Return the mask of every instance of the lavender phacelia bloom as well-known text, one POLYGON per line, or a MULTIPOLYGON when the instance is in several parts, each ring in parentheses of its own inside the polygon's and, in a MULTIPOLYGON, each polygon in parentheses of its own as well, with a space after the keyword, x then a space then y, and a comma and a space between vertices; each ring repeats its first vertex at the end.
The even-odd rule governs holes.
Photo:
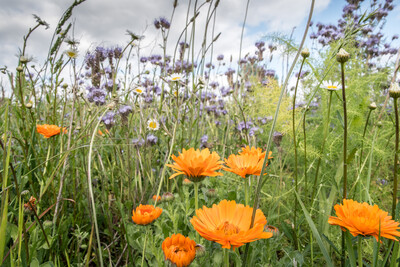
POLYGON ((131 112, 132 114, 132 107, 127 105, 123 105, 125 106, 121 106, 118 111, 119 113, 122 117, 127 117, 131 112))
POLYGON ((253 125, 254 124, 250 121, 245 121, 247 122, 242 121, 240 122, 239 122, 236 128, 239 131, 241 131, 245 129, 250 129, 253 125))
POLYGON ((105 100, 107 93, 104 89, 102 89, 94 87, 89 87, 88 89, 89 93, 87 95, 89 102, 93 102, 97 105, 103 105, 105 104, 105 100))
POLYGON ((146 143, 150 145, 155 145, 157 143, 158 139, 155 135, 151 134, 149 134, 146 139, 146 143))
POLYGON ((102 120, 102 121, 108 130, 115 124, 115 118, 114 120, 115 114, 115 113, 111 111, 108 112, 103 116, 101 120, 102 120))
POLYGON ((135 138, 133 139, 132 140, 132 144, 136 147, 141 147, 145 142, 143 138, 135 138))
POLYGON ((221 54, 217 56, 217 60, 220 61, 222 61, 224 59, 224 55, 221 54))

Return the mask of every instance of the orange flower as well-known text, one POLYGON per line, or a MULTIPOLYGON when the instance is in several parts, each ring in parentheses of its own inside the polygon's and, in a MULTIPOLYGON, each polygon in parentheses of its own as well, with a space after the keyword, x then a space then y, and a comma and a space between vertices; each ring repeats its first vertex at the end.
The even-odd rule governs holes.
POLYGON ((161 196, 156 197, 158 196, 157 195, 153 195, 152 199, 155 201, 158 200, 156 201, 160 201, 161 200, 161 196))
POLYGON ((180 234, 173 234, 172 236, 165 239, 162 244, 162 247, 166 260, 168 260, 173 264, 174 264, 178 267, 189 266, 194 259, 196 255, 196 242, 180 234))
POLYGON ((198 182, 202 180, 207 176, 214 177, 223 174, 215 171, 218 170, 222 167, 222 161, 220 161, 220 156, 215 152, 210 153, 208 147, 200 151, 199 149, 190 148, 189 150, 183 149, 182 153, 179 153, 179 156, 172 155, 172 158, 175 162, 172 164, 166 164, 170 167, 177 173, 171 175, 170 179, 171 179, 181 174, 185 174, 190 181, 194 182, 198 182))
MULTIPOLYGON (((46 138, 49 138, 56 135, 60 134, 61 131, 61 128, 55 125, 51 125, 46 124, 42 125, 36 125, 37 132, 42 135, 46 138)), ((64 128, 62 128, 62 129, 66 134, 66 129, 64 128)))
POLYGON ((332 225, 339 225, 344 232, 346 228, 354 236, 360 235, 367 236, 373 236, 378 240, 379 236, 394 240, 398 240, 394 237, 400 237, 399 227, 399 223, 393 220, 391 216, 388 216, 388 212, 383 211, 376 205, 372 206, 365 202, 361 203, 350 199, 344 199, 342 204, 337 204, 334 208, 338 217, 330 216, 328 223, 332 225))
MULTIPOLYGON (((262 152, 261 148, 257 148, 253 147, 251 148, 247 147, 243 148, 239 155, 231 154, 226 160, 225 158, 225 163, 228 167, 223 167, 224 170, 230 172, 234 173, 244 178, 249 175, 260 175, 266 152, 262 152)), ((272 152, 269 152, 268 159, 272 158, 271 156, 272 152)))
POLYGON ((140 204, 136 209, 136 212, 134 209, 132 212, 133 214, 132 219, 136 224, 145 225, 151 223, 155 220, 161 215, 162 211, 162 209, 158 207, 155 208, 153 205, 144 205, 140 204))
POLYGON ((197 232, 204 238, 210 241, 214 241, 222 245, 222 248, 226 248, 230 249, 232 245, 234 249, 247 243, 261 239, 266 239, 272 237, 273 233, 264 232, 264 227, 267 222, 266 218, 261 210, 257 209, 253 228, 250 229, 250 225, 251 221, 253 208, 239 204, 234 201, 223 200, 217 205, 214 204, 211 209, 204 206, 202 207, 204 208, 196 210, 196 215, 190 221, 197 232))

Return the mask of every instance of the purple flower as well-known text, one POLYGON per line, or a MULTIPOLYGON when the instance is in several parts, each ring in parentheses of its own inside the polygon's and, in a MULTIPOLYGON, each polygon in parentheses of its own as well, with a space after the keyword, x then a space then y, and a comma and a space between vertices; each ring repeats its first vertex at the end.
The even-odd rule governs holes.
POLYGON ((111 111, 108 112, 103 116, 101 120, 102 120, 102 121, 108 130, 115 124, 115 118, 114 120, 115 113, 111 111))
POLYGON ((140 138, 140 139, 138 138, 134 138, 136 139, 132 139, 132 144, 136 147, 140 147, 145 143, 144 139, 140 138))
POLYGON ((147 144, 151 145, 155 145, 157 143, 158 139, 155 135, 151 134, 149 134, 146 139, 147 144))
POLYGON ((222 61, 224 59, 224 55, 221 54, 217 56, 217 60, 220 61, 222 61))
POLYGON ((127 105, 120 107, 118 111, 121 116, 123 117, 127 117, 132 111, 132 107, 127 105))
POLYGON ((148 58, 146 57, 141 57, 140 60, 141 63, 146 63, 148 60, 148 58))

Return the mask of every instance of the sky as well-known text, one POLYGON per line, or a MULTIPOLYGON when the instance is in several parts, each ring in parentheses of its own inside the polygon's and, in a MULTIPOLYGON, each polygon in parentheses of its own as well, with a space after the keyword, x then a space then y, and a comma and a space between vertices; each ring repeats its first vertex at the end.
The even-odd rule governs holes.
MULTIPOLYGON (((70 21, 74 23, 74 37, 80 42, 78 48, 81 57, 89 50, 99 45, 107 47, 116 45, 125 46, 129 40, 126 30, 145 36, 142 42, 143 54, 160 53, 159 44, 161 40, 160 31, 155 29, 153 22, 155 18, 163 17, 170 18, 173 8, 173 0, 88 0, 75 8, 70 21)), ((50 24, 50 28, 41 27, 33 32, 27 43, 27 55, 34 58, 34 62, 39 65, 43 63, 48 51, 51 38, 58 21, 64 12, 73 1, 67 0, 17 0, 2 0, 0 11, 0 68, 6 66, 10 69, 14 69, 18 61, 17 55, 23 44, 23 37, 35 24, 35 20, 31 14, 35 14, 50 24)), ((254 43, 262 38, 267 34, 277 32, 289 34, 295 26, 294 39, 299 43, 305 26, 310 6, 311 0, 250 0, 248 13, 243 41, 243 50, 242 55, 255 51, 254 43)), ((227 59, 232 55, 234 59, 238 58, 241 32, 247 0, 221 0, 217 10, 215 34, 222 32, 214 47, 214 54, 224 54, 227 59)), ((347 3, 343 0, 316 0, 313 22, 335 23, 340 16, 343 6, 347 3)), ((188 4, 195 1, 179 0, 171 26, 171 30, 167 46, 171 55, 178 37, 184 28, 188 4)), ((205 18, 209 7, 205 5, 201 9, 196 24, 196 49, 200 49, 204 33, 205 18)), ((400 7, 396 6, 388 18, 386 30, 390 36, 397 32, 396 25, 400 25, 400 7)), ((0 75, 0 79, 4 79, 5 75, 0 75)))

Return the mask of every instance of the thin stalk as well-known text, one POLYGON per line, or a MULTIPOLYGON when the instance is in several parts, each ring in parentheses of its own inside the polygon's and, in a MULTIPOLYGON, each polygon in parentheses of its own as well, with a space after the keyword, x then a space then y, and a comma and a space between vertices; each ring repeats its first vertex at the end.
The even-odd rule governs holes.
POLYGON ((147 228, 146 231, 144 243, 144 245, 142 253, 142 256, 141 267, 145 266, 144 265, 145 252, 146 248, 147 238, 149 234, 149 232, 147 228))
MULTIPOLYGON (((195 201, 195 214, 198 209, 198 194, 199 182, 194 182, 193 185, 194 183, 194 187, 195 201)), ((200 242, 200 238, 198 232, 196 232, 196 243, 199 243, 200 242)))
MULTIPOLYGON (((344 66, 344 62, 342 62, 341 65, 342 90, 343 114, 343 121, 344 133, 343 140, 344 138, 343 145, 343 198, 344 200, 347 196, 347 108, 346 104, 345 85, 344 66)), ((342 250, 341 261, 342 267, 346 266, 345 265, 345 239, 344 232, 342 232, 342 250)))
POLYGON ((223 266, 225 267, 229 267, 230 266, 229 263, 229 250, 227 249, 223 249, 224 262, 223 266))
MULTIPOLYGON (((99 257, 100 266, 103 267, 103 261, 101 245, 97 220, 96 210, 92 185, 91 173, 92 153, 93 149, 93 145, 97 130, 100 124, 101 120, 98 120, 98 121, 92 134, 89 150, 88 157, 88 185, 90 201, 92 209, 94 225, 96 233, 96 237, 98 246, 99 257)), ((107 111, 108 110, 104 111, 101 117, 103 117, 107 111)))
POLYGON ((250 177, 246 177, 244 180, 243 178, 244 182, 245 200, 245 204, 246 206, 249 205, 249 181, 250 177))
POLYGON ((392 218, 394 219, 396 218, 395 214, 397 201, 397 188, 398 184, 397 175, 397 168, 399 144, 399 120, 397 102, 397 98, 394 98, 395 121, 395 144, 394 159, 393 178, 394 176, 393 186, 393 190, 392 211, 392 218))
POLYGON ((358 256, 358 267, 362 267, 363 266, 362 255, 362 238, 359 234, 358 236, 358 252, 357 250, 358 256))
POLYGON ((304 147, 304 178, 305 188, 304 186, 305 194, 305 198, 307 201, 308 197, 307 190, 308 186, 307 173, 307 151, 306 134, 306 116, 308 109, 308 107, 305 108, 303 119, 303 129, 304 147))
POLYGON ((329 97, 328 106, 327 119, 326 124, 324 128, 323 138, 322 145, 319 157, 318 158, 316 169, 316 172, 313 185, 313 189, 312 194, 311 201, 314 201, 314 198, 316 190, 317 185, 318 177, 319 170, 323 154, 324 154, 324 150, 325 144, 327 138, 329 126, 330 119, 330 115, 331 105, 332 95, 333 91, 331 90, 328 92, 330 93, 329 97))
POLYGON ((372 112, 372 109, 369 109, 369 110, 366 121, 364 128, 363 133, 361 144, 360 157, 360 168, 362 164, 362 158, 363 150, 364 140, 368 124, 371 112, 372 112))
MULTIPOLYGON (((257 183, 256 190, 254 196, 254 202, 251 222, 250 227, 251 229, 254 225, 255 216, 258 206, 259 198, 262 185, 264 184, 263 177, 266 170, 266 164, 268 161, 268 152, 270 149, 273 134, 279 112, 279 111, 283 96, 286 90, 290 75, 294 68, 302 50, 308 31, 312 16, 314 8, 315 0, 312 0, 307 23, 305 29, 301 42, 296 55, 290 68, 289 72, 282 87, 279 99, 277 105, 269 135, 266 147, 267 152, 262 165, 262 169, 257 179, 257 183)), ((246 244, 245 252, 243 258, 243 262, 242 266, 246 266, 247 259, 250 242, 246 244)))
MULTIPOLYGON (((295 163, 294 167, 295 189, 297 193, 298 191, 298 158, 297 151, 296 132, 296 128, 295 124, 296 124, 295 118, 296 112, 296 102, 297 90, 300 78, 300 74, 305 61, 305 60, 304 56, 300 67, 299 73, 294 91, 293 101, 292 108, 292 123, 293 137, 294 155, 294 159, 295 163)), ((297 232, 297 207, 298 203, 296 198, 295 203, 294 212, 293 216, 294 216, 293 222, 294 228, 294 247, 297 251, 298 247, 297 232)))

